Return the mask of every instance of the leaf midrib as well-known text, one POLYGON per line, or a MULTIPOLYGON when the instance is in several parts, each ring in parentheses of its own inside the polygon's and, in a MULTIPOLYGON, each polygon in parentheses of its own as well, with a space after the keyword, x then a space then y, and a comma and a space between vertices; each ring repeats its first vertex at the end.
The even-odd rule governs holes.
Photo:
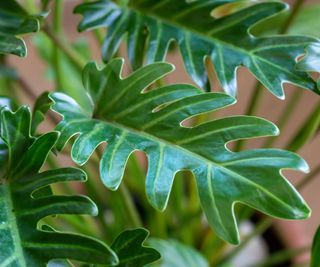
POLYGON ((20 234, 16 217, 10 215, 13 213, 14 207, 12 199, 11 191, 10 186, 9 184, 0 186, 3 187, 2 193, 3 191, 4 195, 2 197, 4 203, 7 208, 8 224, 8 229, 9 227, 11 234, 12 232, 12 238, 14 242, 14 255, 17 259, 18 260, 21 267, 27 267, 27 265, 24 256, 23 250, 21 246, 22 242, 20 238, 20 234))
MULTIPOLYGON (((281 203, 289 209, 290 209, 291 211, 292 207, 259 185, 243 176, 227 168, 222 164, 220 164, 209 159, 192 151, 188 150, 185 148, 169 141, 150 134, 147 132, 141 131, 119 123, 112 121, 111 122, 104 119, 105 120, 93 119, 99 122, 108 124, 118 129, 121 131, 125 131, 139 135, 148 139, 150 139, 158 143, 163 143, 169 147, 173 147, 178 150, 181 150, 187 154, 191 154, 191 158, 197 158, 200 162, 204 162, 208 165, 212 165, 217 168, 227 173, 233 177, 239 178, 248 184, 248 183, 258 188, 267 195, 268 195, 272 198, 281 203)), ((74 122, 87 121, 92 119, 87 117, 80 120, 71 121, 72 124, 74 122)), ((230 165, 230 162, 227 164, 230 165)))
MULTIPOLYGON (((128 6, 127 8, 132 10, 139 16, 144 16, 149 17, 156 21, 163 21, 161 22, 177 29, 179 31, 183 30, 184 34, 190 34, 190 32, 195 35, 200 37, 210 43, 215 43, 213 44, 219 43, 234 50, 238 51, 238 53, 242 53, 248 55, 253 58, 258 58, 256 59, 261 60, 263 59, 268 62, 272 65, 274 65, 272 62, 265 60, 265 58, 259 56, 254 53, 255 51, 259 51, 259 49, 247 50, 240 48, 242 47, 235 46, 232 44, 219 39, 212 36, 209 37, 203 33, 199 31, 197 31, 191 28, 188 28, 181 24, 156 15, 154 14, 151 15, 146 13, 141 12, 140 10, 132 6, 128 6)), ((285 72, 295 76, 299 78, 299 76, 292 74, 294 73, 289 72, 285 69, 284 69, 277 65, 275 65, 278 69, 280 69, 285 72)), ((248 39, 252 40, 256 40, 257 38, 249 34, 249 31, 247 31, 248 37, 248 39)), ((268 48, 273 47, 277 47, 276 45, 274 46, 270 46, 269 44, 268 48)), ((310 42, 307 42, 302 44, 310 44, 310 42)), ((280 46, 283 47, 283 45, 280 46)), ((240 63, 243 64, 243 62, 240 63)), ((122 11, 125 12, 127 11, 122 11)), ((176 40, 179 41, 181 40, 176 40)))

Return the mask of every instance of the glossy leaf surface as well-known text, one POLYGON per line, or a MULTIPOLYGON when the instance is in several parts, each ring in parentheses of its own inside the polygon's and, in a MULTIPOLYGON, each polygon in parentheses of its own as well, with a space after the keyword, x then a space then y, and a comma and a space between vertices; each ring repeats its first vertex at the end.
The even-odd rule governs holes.
POLYGON ((100 162, 100 173, 103 183, 112 190, 116 190, 121 182, 128 157, 134 150, 143 150, 147 155, 149 163, 146 184, 147 197, 153 206, 160 210, 165 210, 175 175, 179 170, 191 170, 196 178, 200 199, 209 223, 221 237, 232 243, 239 243, 239 236, 233 209, 236 202, 241 202, 270 215, 288 219, 300 219, 308 217, 310 212, 302 198, 280 173, 282 169, 308 170, 307 163, 296 154, 286 151, 274 149, 258 149, 234 153, 226 148, 226 143, 239 139, 278 134, 278 130, 275 125, 265 120, 255 117, 241 116, 222 118, 189 128, 181 125, 184 120, 201 113, 217 110, 235 102, 234 98, 222 93, 204 93, 191 85, 181 84, 167 85, 156 89, 145 91, 151 84, 173 70, 173 66, 165 63, 155 63, 142 68, 125 78, 121 78, 122 59, 115 59, 100 71, 94 63, 86 65, 83 75, 84 85, 94 104, 90 110, 85 110, 70 97, 61 93, 54 93, 50 95, 54 103, 52 109, 62 115, 63 119, 56 129, 62 133, 56 147, 61 150, 69 139, 76 134, 76 140, 72 147, 72 158, 78 164, 82 165, 88 160, 98 145, 104 142, 108 143, 100 162))
POLYGON ((119 259, 118 267, 142 267, 149 263, 159 259, 160 257, 159 252, 152 248, 144 246, 143 244, 148 236, 149 234, 147 230, 141 228, 139 229, 127 230, 121 233, 114 241, 111 246, 117 255, 119 259))
POLYGON ((175 240, 164 240, 152 238, 147 242, 153 247, 157 249, 161 254, 162 256, 160 260, 154 263, 147 266, 148 267, 182 267, 180 266, 189 267, 209 267, 209 264, 205 258, 201 254, 191 247, 185 245, 175 240))
POLYGON ((0 1, 0 54, 13 54, 22 57, 26 56, 27 52, 26 46, 24 41, 16 36, 27 33, 36 32, 39 30, 39 22, 37 18, 28 14, 15 0, 8 0, 6 1, 0 1))
POLYGON ((311 261, 310 267, 320 267, 320 227, 319 227, 316 232, 315 236, 314 237, 312 248, 312 252, 311 261))
POLYGON ((251 26, 264 19, 287 9, 286 4, 278 2, 262 2, 221 17, 214 18, 210 12, 227 4, 237 3, 239 1, 229 0, 218 1, 214 0, 196 1, 176 0, 173 5, 171 0, 130 0, 127 7, 121 7, 109 0, 101 0, 80 5, 74 11, 83 15, 83 19, 79 26, 80 31, 101 27, 108 27, 108 32, 102 48, 103 58, 108 62, 118 49, 124 36, 128 33, 128 55, 134 70, 144 63, 144 50, 147 51, 146 59, 147 63, 163 61, 166 55, 170 42, 174 40, 178 43, 187 72, 197 84, 209 90, 204 58, 208 58, 213 62, 219 80, 225 91, 232 96, 236 95, 237 86, 236 77, 236 71, 239 66, 246 66, 259 81, 275 95, 280 98, 284 98, 283 83, 288 82, 313 91, 319 93, 315 82, 304 72, 295 70, 296 58, 305 52, 305 46, 316 41, 316 39, 300 36, 270 36, 257 38, 249 33, 251 26))
POLYGON ((20 267, 39 266, 47 266, 48 261, 55 259, 72 259, 89 263, 115 265, 118 261, 116 254, 108 247, 99 241, 80 235, 58 232, 43 224, 42 219, 48 216, 60 214, 80 214, 97 215, 97 208, 91 200, 84 196, 70 196, 43 194, 49 191, 43 189, 55 183, 86 180, 86 174, 79 170, 72 168, 63 168, 39 172, 48 154, 56 143, 58 136, 57 132, 48 133, 36 138, 30 137, 31 125, 31 111, 26 107, 21 107, 15 113, 6 108, 1 111, 1 138, 7 146, 7 155, 2 163, 5 170, 0 182, 0 266, 20 267))

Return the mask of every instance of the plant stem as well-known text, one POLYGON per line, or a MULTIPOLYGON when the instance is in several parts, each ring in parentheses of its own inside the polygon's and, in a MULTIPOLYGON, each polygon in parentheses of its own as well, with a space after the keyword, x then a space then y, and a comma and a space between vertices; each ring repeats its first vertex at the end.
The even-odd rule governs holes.
MULTIPOLYGON (((250 99, 248 107, 245 113, 245 114, 250 116, 256 114, 257 111, 261 101, 262 101, 263 90, 262 85, 260 82, 256 82, 256 84, 252 94, 251 95, 251 99, 250 99)), ((236 151, 240 151, 245 148, 246 141, 244 140, 239 140, 235 145, 234 149, 232 150, 236 151)))
POLYGON ((318 165, 315 169, 311 170, 313 171, 311 172, 298 182, 296 186, 297 189, 300 190, 303 188, 315 178, 316 178, 317 174, 319 174, 320 170, 320 165, 318 165))
POLYGON ((219 261, 218 265, 222 265, 226 263, 227 263, 243 249, 253 238, 259 234, 263 233, 266 230, 272 225, 272 221, 269 217, 268 219, 262 220, 258 223, 255 229, 242 241, 240 245, 236 247, 229 253, 219 261))
POLYGON ((294 136, 288 143, 286 147, 286 149, 293 151, 296 151, 300 149, 303 145, 307 143, 312 139, 319 127, 320 123, 320 104, 317 104, 316 106, 306 121, 300 128, 296 134, 294 136))
MULTIPOLYGON (((291 100, 289 101, 276 124, 281 131, 284 128, 288 121, 290 117, 290 116, 296 107, 298 103, 302 96, 303 91, 301 90, 297 90, 293 95, 291 100)), ((271 137, 267 139, 263 146, 267 148, 272 146, 276 140, 277 138, 277 136, 273 137, 271 137)))
MULTIPOLYGON (((62 37, 62 33, 63 25, 62 27, 63 8, 63 4, 62 0, 56 0, 55 3, 53 21, 53 28, 55 36, 60 36, 61 39, 62 37)), ((53 65, 55 73, 55 75, 56 89, 60 89, 62 88, 62 84, 63 76, 61 65, 61 57, 59 49, 59 47, 54 45, 53 48, 53 55, 52 53, 53 59, 53 65)))
POLYGON ((283 250, 279 252, 275 253, 268 258, 268 259, 256 264, 249 266, 252 267, 270 267, 287 261, 298 255, 307 251, 310 250, 310 247, 301 247, 303 248, 289 249, 283 250))
POLYGON ((47 26, 42 29, 53 42, 69 59, 81 70, 82 70, 86 63, 87 62, 85 58, 80 55, 82 54, 77 53, 70 45, 59 36, 54 34, 51 29, 47 26))
POLYGON ((294 19, 303 5, 305 0, 296 0, 292 7, 292 11, 291 11, 289 16, 282 26, 280 32, 278 33, 283 34, 287 33, 291 25, 294 20, 294 19))
POLYGON ((125 204, 126 210, 127 208, 127 213, 134 227, 142 227, 142 225, 143 225, 138 212, 135 205, 134 204, 131 196, 125 184, 123 183, 122 182, 119 189, 125 204))

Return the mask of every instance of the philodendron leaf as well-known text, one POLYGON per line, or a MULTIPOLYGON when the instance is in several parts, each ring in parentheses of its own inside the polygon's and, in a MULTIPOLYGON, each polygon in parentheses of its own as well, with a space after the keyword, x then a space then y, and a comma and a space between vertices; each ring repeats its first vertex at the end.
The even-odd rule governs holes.
POLYGON ((56 146, 60 151, 71 137, 77 135, 76 140, 72 147, 72 159, 80 165, 85 164, 98 145, 104 142, 108 143, 100 161, 100 173, 103 183, 112 190, 116 190, 120 185, 127 160, 131 153, 137 150, 143 150, 147 155, 149 163, 146 184, 146 193, 151 204, 159 210, 165 210, 175 174, 181 170, 191 170, 196 179, 201 202, 209 223, 223 239, 235 244, 239 242, 239 235, 234 214, 234 203, 241 202, 272 216, 288 219, 302 219, 309 216, 310 211, 305 202, 281 173, 281 169, 293 169, 307 171, 308 167, 304 160, 294 153, 276 149, 257 149, 234 153, 227 149, 226 144, 234 140, 278 134, 278 130, 274 124, 256 117, 241 116, 222 118, 189 128, 181 125, 183 121, 197 114, 216 110, 232 104, 236 99, 221 93, 205 93, 191 85, 183 84, 175 84, 145 91, 153 83, 173 70, 173 66, 165 63, 155 63, 142 68, 125 78, 120 77, 124 60, 114 59, 103 69, 99 70, 93 62, 85 67, 83 75, 84 86, 94 103, 90 110, 85 110, 66 94, 54 93, 50 95, 54 103, 52 109, 62 115, 63 119, 56 128, 62 134, 56 146))
POLYGON ((319 93, 315 83, 306 72, 295 70, 296 58, 305 52, 305 47, 317 39, 301 36, 281 36, 255 37, 249 32, 251 27, 256 23, 264 19, 287 9, 287 5, 280 2, 261 2, 218 18, 214 18, 210 12, 226 4, 238 2, 234 0, 223 0, 219 1, 211 0, 196 1, 176 0, 174 2, 166 0, 131 0, 124 8, 109 0, 100 0, 80 5, 74 11, 83 15, 83 19, 78 28, 81 31, 99 27, 108 27, 108 32, 102 47, 103 58, 107 63, 118 49, 124 36, 128 33, 128 55, 134 69, 140 67, 144 60, 144 51, 147 51, 146 62, 150 63, 164 60, 171 41, 175 40, 179 45, 186 70, 196 83, 202 87, 209 89, 204 59, 208 58, 213 62, 219 80, 225 91, 232 96, 236 96, 236 71, 239 66, 246 66, 256 78, 277 97, 284 98, 283 83, 288 82, 313 91, 319 93))
POLYGON ((310 267, 320 267, 320 227, 318 228, 313 240, 312 251, 311 262, 310 267))
POLYGON ((39 30, 39 22, 37 18, 28 14, 15 0, 8 0, 6 1, 0 1, 0 54, 13 54, 22 57, 26 56, 27 52, 26 46, 23 40, 15 36, 27 33, 36 32, 39 30))
POLYGON ((63 168, 39 172, 48 154, 55 144, 59 135, 54 131, 35 138, 30 137, 31 123, 31 111, 26 107, 21 107, 15 113, 7 108, 1 110, 1 138, 8 147, 7 161, 1 163, 5 166, 5 173, 0 180, 0 266, 24 267, 35 266, 46 266, 51 259, 71 259, 84 262, 97 264, 116 265, 118 261, 116 254, 106 245, 94 239, 79 235, 54 231, 51 227, 43 225, 41 219, 51 215, 62 214, 80 214, 97 215, 97 208, 91 200, 84 196, 45 195, 38 193, 52 184, 60 182, 81 181, 86 181, 86 175, 81 170, 73 168, 63 168))
POLYGON ((209 263, 201 254, 191 247, 185 245, 175 240, 164 240, 152 238, 147 242, 153 247, 157 249, 161 254, 161 259, 153 264, 147 265, 147 267, 179 267, 183 266, 186 267, 209 267, 209 263))
POLYGON ((119 259, 118 267, 142 267, 151 262, 157 261, 160 257, 159 252, 152 248, 143 246, 144 241, 145 241, 149 234, 147 230, 140 228, 139 229, 127 230, 121 233, 112 243, 111 247, 116 253, 119 259))
POLYGON ((298 69, 306 71, 311 71, 320 72, 320 44, 313 44, 315 45, 310 45, 307 50, 307 54, 302 60, 298 62, 298 69))

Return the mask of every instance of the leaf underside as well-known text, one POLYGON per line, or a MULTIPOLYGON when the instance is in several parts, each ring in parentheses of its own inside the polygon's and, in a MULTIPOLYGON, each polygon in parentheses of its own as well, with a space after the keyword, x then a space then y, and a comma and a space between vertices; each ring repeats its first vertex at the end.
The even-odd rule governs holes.
POLYGON ((52 109, 63 116, 63 120, 58 124, 57 129, 61 134, 56 147, 61 150, 69 139, 76 134, 76 140, 72 147, 72 158, 80 166, 86 162, 99 144, 108 142, 100 162, 100 175, 104 184, 114 191, 120 186, 128 156, 134 151, 141 150, 147 154, 149 164, 146 181, 146 194, 152 205, 160 210, 165 210, 175 174, 182 170, 191 170, 196 179, 201 203, 209 223, 222 238, 232 243, 239 243, 239 236, 234 211, 234 203, 241 202, 272 216, 288 219, 301 219, 309 216, 310 211, 305 202, 280 172, 283 169, 293 169, 307 171, 308 167, 304 160, 294 153, 276 149, 256 149, 234 153, 226 148, 226 143, 237 140, 278 134, 278 129, 272 123, 256 117, 240 116, 222 118, 189 128, 181 125, 183 121, 198 114, 219 109, 235 103, 235 99, 223 93, 204 93, 191 85, 181 84, 167 85, 157 89, 147 90, 150 85, 173 70, 173 66, 166 63, 156 63, 143 67, 125 78, 120 77, 124 60, 114 59, 101 71, 93 62, 87 65, 83 74, 83 83, 94 104, 90 110, 83 109, 70 97, 61 93, 54 93, 50 95, 54 103, 52 109))
POLYGON ((214 64, 217 76, 225 92, 236 97, 237 86, 236 73, 238 66, 244 66, 268 89, 277 97, 284 99, 283 83, 291 83, 313 91, 319 93, 316 84, 307 73, 296 69, 296 58, 304 53, 307 45, 317 41, 313 38, 301 36, 281 36, 255 37, 248 32, 254 24, 287 9, 287 5, 280 2, 261 2, 221 17, 216 18, 211 15, 210 11, 223 7, 227 4, 240 3, 236 0, 213 0, 195 1, 177 0, 173 2, 168 0, 130 0, 127 7, 121 7, 109 0, 102 0, 79 5, 74 11, 83 15, 83 19, 78 27, 80 31, 107 26, 108 31, 102 47, 103 58, 107 63, 117 51, 124 36, 127 35, 128 45, 128 54, 132 66, 135 70, 144 63, 144 51, 146 51, 146 62, 150 63, 165 60, 170 42, 175 41, 179 46, 186 70, 197 84, 209 91, 208 77, 206 72, 205 59, 210 59, 214 64))
POLYGON ((30 137, 31 125, 31 111, 26 107, 21 107, 15 113, 7 108, 1 110, 1 137, 7 148, 6 155, 1 163, 1 171, 4 175, 0 182, 0 266, 20 267, 39 266, 46 266, 51 259, 71 259, 89 263, 113 265, 117 264, 118 258, 112 250, 102 243, 94 239, 80 235, 58 232, 46 225, 40 220, 48 216, 60 214, 80 214, 97 215, 97 208, 91 200, 84 196, 74 196, 52 195, 46 188, 55 183, 74 181, 86 181, 86 175, 81 170, 73 168, 63 168, 38 172, 59 136, 57 132, 48 133, 36 138, 30 137))
POLYGON ((39 21, 35 16, 31 16, 14 0, 8 1, 0 1, 0 54, 13 54, 22 57, 26 56, 27 52, 26 46, 24 41, 16 36, 27 33, 36 32, 39 30, 39 21))

